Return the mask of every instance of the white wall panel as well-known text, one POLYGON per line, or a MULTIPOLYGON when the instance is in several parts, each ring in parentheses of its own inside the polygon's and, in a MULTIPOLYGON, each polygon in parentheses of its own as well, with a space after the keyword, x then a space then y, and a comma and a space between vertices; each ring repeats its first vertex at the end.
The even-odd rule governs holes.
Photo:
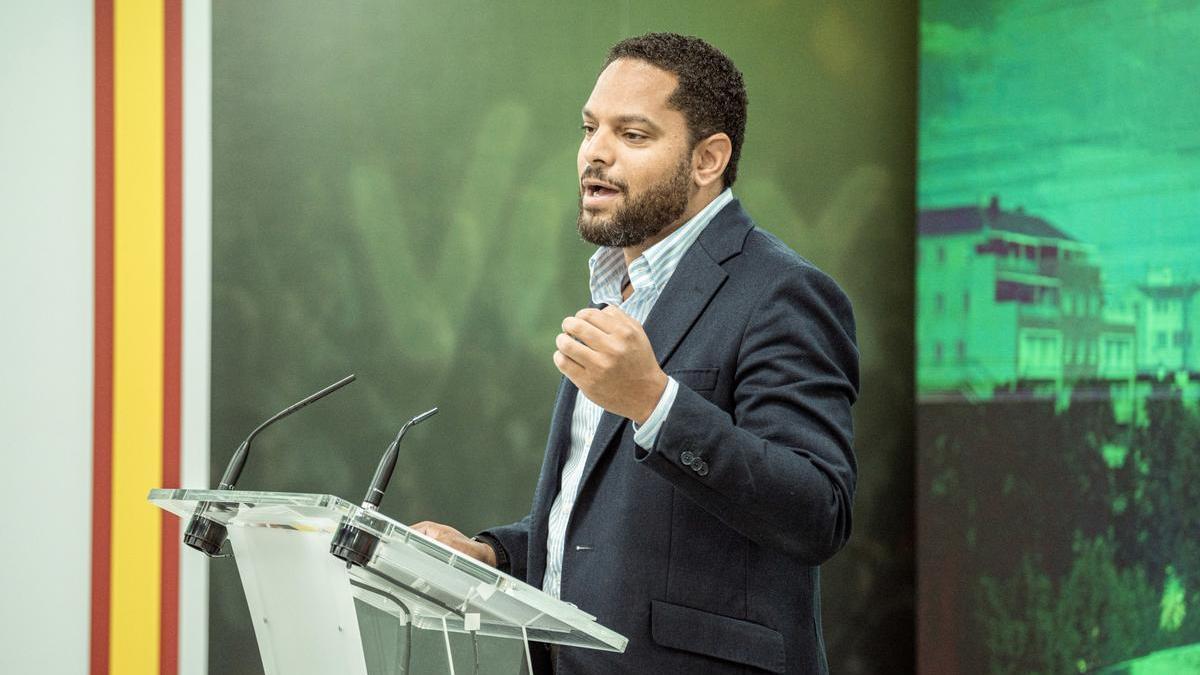
POLYGON ((93 279, 93 5, 84 1, 0 2, 0 231, 0 460, 3 464, 4 517, 0 519, 0 539, 6 547, 0 568, 0 673, 87 673, 90 600, 93 279))
MULTIPOLYGON (((207 0, 190 0, 184 4, 183 89, 184 146, 183 151, 184 208, 183 219, 183 284, 181 482, 184 487, 211 487, 209 477, 209 446, 211 286, 211 3, 207 0)), ((180 636, 179 675, 202 675, 207 672, 208 626, 208 560, 195 551, 181 544, 180 567, 180 636)))

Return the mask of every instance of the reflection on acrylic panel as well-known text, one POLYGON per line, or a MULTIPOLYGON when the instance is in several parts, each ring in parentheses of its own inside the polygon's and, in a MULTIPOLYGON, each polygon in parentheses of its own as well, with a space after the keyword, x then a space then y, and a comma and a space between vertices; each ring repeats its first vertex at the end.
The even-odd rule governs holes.
POLYGON ((1200 362, 1200 91, 1194 80, 1200 52, 1200 2, 930 0, 922 3, 918 207, 917 309, 919 478, 919 652, 923 673, 1199 672, 1200 666, 1200 362))

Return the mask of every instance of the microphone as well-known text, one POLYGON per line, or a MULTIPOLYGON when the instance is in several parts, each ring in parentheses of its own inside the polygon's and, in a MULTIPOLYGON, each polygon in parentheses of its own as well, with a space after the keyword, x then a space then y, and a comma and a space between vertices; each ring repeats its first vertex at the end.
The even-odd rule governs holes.
POLYGON ((438 412, 438 407, 429 410, 413 418, 402 427, 393 441, 388 447, 377 468, 362 504, 363 509, 376 509, 380 504, 394 469, 398 456, 398 445, 410 427, 420 423, 438 412))
POLYGON ((222 490, 232 490, 238 479, 243 469, 249 453, 250 445, 257 434, 275 422, 288 416, 354 381, 356 376, 351 374, 277 413, 253 430, 238 448, 227 466, 218 486, 222 490))
MULTIPOLYGON (((353 564, 364 566, 372 557, 379 540, 375 535, 351 524, 348 519, 343 519, 331 543, 330 551, 332 555, 346 562, 348 568, 353 564)), ((361 507, 366 510, 376 510, 380 504, 395 467, 398 456, 398 447, 409 428, 429 418, 438 412, 436 407, 416 416, 404 424, 393 441, 389 445, 378 465, 361 507)))
MULTIPOLYGON (((281 410, 254 429, 239 446, 228 464, 218 484, 217 490, 233 490, 248 458, 251 444, 256 436, 267 427, 353 382, 357 378, 353 373, 338 381, 281 410)), ((202 502, 191 519, 184 535, 184 543, 204 553, 210 557, 216 557, 226 537, 226 527, 204 515, 210 506, 209 502, 202 502)))

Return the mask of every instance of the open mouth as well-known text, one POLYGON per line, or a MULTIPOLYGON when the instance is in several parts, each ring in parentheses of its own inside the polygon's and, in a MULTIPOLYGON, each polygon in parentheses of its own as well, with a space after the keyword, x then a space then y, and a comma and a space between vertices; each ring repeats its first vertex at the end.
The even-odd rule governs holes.
POLYGON ((618 190, 601 185, 592 184, 585 186, 585 194, 590 197, 601 197, 612 196, 618 194, 618 190))

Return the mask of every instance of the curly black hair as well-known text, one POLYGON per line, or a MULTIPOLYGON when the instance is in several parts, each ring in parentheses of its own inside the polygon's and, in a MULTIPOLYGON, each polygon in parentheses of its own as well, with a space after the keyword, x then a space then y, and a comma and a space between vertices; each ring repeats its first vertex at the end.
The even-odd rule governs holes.
POLYGON ((668 105, 683 113, 688 124, 691 146, 713 134, 723 132, 731 139, 732 150, 729 162, 723 174, 724 187, 730 187, 736 179, 738 162, 745 132, 748 100, 742 74, 725 54, 700 38, 670 33, 650 33, 622 40, 609 50, 601 71, 617 59, 626 58, 644 61, 675 75, 678 80, 677 87, 668 99, 668 105))

